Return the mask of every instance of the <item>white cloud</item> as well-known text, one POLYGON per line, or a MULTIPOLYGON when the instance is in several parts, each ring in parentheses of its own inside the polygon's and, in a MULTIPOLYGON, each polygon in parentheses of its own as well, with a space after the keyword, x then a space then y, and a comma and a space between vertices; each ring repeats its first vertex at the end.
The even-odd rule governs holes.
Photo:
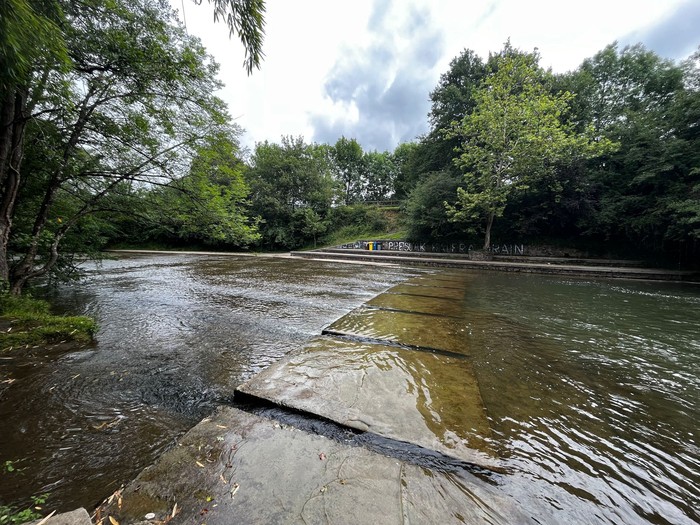
POLYGON ((219 95, 228 103, 231 113, 247 131, 244 141, 249 146, 262 140, 278 141, 281 135, 302 135, 309 141, 316 135, 334 141, 327 133, 342 130, 348 136, 354 136, 366 147, 392 146, 406 134, 427 128, 428 95, 451 60, 467 47, 486 57, 489 51, 498 51, 509 37, 514 46, 526 50, 539 49, 543 65, 559 72, 575 69, 582 61, 613 41, 633 35, 653 34, 657 46, 660 37, 654 26, 689 1, 681 0, 590 0, 583 2, 555 0, 469 0, 352 0, 324 0, 267 0, 265 55, 262 69, 247 77, 242 67, 243 55, 239 41, 228 39, 228 31, 222 23, 214 24, 211 6, 205 2, 199 7, 190 0, 171 0, 174 7, 182 11, 183 3, 189 32, 199 37, 221 65, 221 78, 227 86, 219 95), (363 72, 364 78, 353 77, 354 85, 360 88, 356 96, 329 98, 326 84, 359 64, 351 73, 363 72), (379 60, 382 48, 391 55, 387 60, 379 60), (394 89, 389 98, 383 97, 387 89, 394 89), (326 125, 326 134, 318 127, 326 125))

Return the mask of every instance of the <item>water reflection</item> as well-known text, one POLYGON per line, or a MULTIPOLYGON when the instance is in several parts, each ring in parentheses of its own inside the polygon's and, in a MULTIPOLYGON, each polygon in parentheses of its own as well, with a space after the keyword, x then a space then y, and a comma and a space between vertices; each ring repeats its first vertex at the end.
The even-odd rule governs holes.
POLYGON ((530 276, 518 278, 500 274, 485 282, 474 283, 466 300, 471 308, 492 312, 503 321, 469 333, 471 354, 496 441, 515 472, 503 488, 554 522, 649 523, 692 523, 698 520, 700 460, 697 444, 697 423, 700 392, 696 371, 700 363, 697 324, 700 302, 700 288, 669 284, 633 283, 623 285, 530 276), (517 292, 502 295, 504 288, 517 292))
POLYGON ((367 267, 282 259, 173 256, 130 256, 89 268, 85 281, 59 289, 52 299, 65 311, 95 315, 101 327, 94 348, 38 350, 34 353, 16 352, 0 361, 0 380, 13 379, 0 393, 0 462, 13 461, 18 471, 0 474, 0 501, 27 504, 29 495, 51 491, 51 505, 67 510, 80 506, 91 508, 149 464, 180 435, 220 403, 231 399, 234 387, 320 332, 322 327, 412 273, 394 269, 372 268, 372 280, 366 278, 367 267))

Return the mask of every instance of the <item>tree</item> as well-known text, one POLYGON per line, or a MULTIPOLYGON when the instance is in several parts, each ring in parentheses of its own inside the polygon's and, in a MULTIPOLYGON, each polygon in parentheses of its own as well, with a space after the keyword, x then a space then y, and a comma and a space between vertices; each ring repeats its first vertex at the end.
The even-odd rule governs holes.
POLYGON ((246 247, 257 242, 260 238, 257 228, 257 221, 248 217, 249 203, 247 199, 250 191, 243 174, 244 164, 238 157, 238 145, 235 137, 220 134, 208 138, 205 145, 198 149, 188 174, 165 187, 153 190, 146 204, 156 212, 150 215, 146 227, 150 227, 151 231, 160 230, 163 234, 185 242, 202 242, 209 245, 220 245, 246 247))
POLYGON ((444 241, 457 238, 462 239, 460 225, 450 221, 444 203, 448 202, 454 205, 461 178, 450 172, 438 172, 429 174, 414 188, 405 204, 406 220, 409 240, 423 243, 427 240, 444 241))
MULTIPOLYGON (((173 132, 179 118, 184 117, 185 128, 193 129, 194 120, 222 123, 222 106, 220 102, 211 105, 216 67, 211 67, 202 48, 186 37, 183 30, 175 27, 167 2, 156 0, 134 2, 133 6, 121 1, 70 2, 66 0, 9 0, 0 4, 0 70, 4 71, 0 84, 0 281, 18 294, 27 281, 50 272, 59 259, 58 246, 67 233, 107 195, 121 185, 120 178, 153 175, 154 168, 171 162, 177 150, 194 138, 173 132), (22 162, 25 157, 25 136, 28 124, 41 121, 33 130, 54 126, 50 136, 62 158, 49 178, 30 233, 24 233, 32 237, 18 263, 11 268, 9 252, 19 189, 23 185, 22 162), (40 256, 41 238, 46 236, 49 215, 61 193, 66 191, 82 195, 83 205, 74 217, 54 229, 48 256, 40 256), (209 109, 188 115, 198 104, 186 87, 173 97, 173 86, 181 87, 208 84, 209 109), (111 172, 111 179, 102 177, 99 182, 90 181, 84 176, 90 172, 111 172), (157 129, 168 139, 152 141, 157 129), (132 132, 127 142, 121 142, 126 131, 132 132), (78 172, 84 175, 80 182, 73 175, 78 172), (171 106, 165 108, 169 96, 171 106)), ((264 6, 263 1, 213 0, 216 18, 225 20, 232 34, 237 34, 246 48, 246 63, 249 72, 261 62, 264 6)), ((40 134, 31 139, 43 140, 40 134)))
POLYGON ((252 213, 261 217, 260 229, 263 243, 272 248, 282 248, 291 249, 299 247, 310 241, 323 230, 319 223, 325 219, 336 197, 336 186, 331 174, 331 161, 328 147, 315 144, 306 144, 301 137, 283 137, 280 144, 265 142, 256 144, 249 169, 246 174, 251 190, 252 213))
POLYGON ((18 191, 22 182, 21 177, 25 130, 31 109, 27 105, 33 83, 35 91, 41 90, 41 84, 46 81, 48 71, 64 69, 67 62, 66 48, 58 25, 63 16, 57 1, 40 2, 31 0, 9 0, 0 4, 0 88, 0 289, 8 286, 10 269, 7 250, 10 238, 18 191), (34 83, 36 70, 43 72, 34 83))
POLYGON ((491 58, 495 70, 474 94, 475 110, 463 118, 456 135, 462 140, 458 164, 465 172, 465 188, 458 188, 458 200, 455 206, 447 205, 451 219, 469 224, 472 231, 480 220, 485 220, 484 250, 490 248, 492 228, 495 218, 502 215, 510 198, 516 193, 526 190, 532 182, 552 173, 557 165, 574 159, 594 156, 611 148, 608 140, 593 141, 588 134, 575 133, 571 125, 563 123, 561 118, 567 111, 573 95, 567 91, 552 95, 546 83, 547 75, 537 67, 537 54, 530 55, 512 51, 508 43, 504 52, 491 58))
POLYGON ((394 182, 396 178, 397 168, 391 153, 374 151, 365 153, 363 157, 364 184, 363 193, 365 200, 374 201, 379 201, 391 198, 394 192, 394 182))
POLYGON ((335 144, 330 151, 331 158, 333 162, 333 170, 336 178, 342 184, 343 190, 343 200, 346 205, 358 200, 362 197, 362 189, 363 153, 362 148, 358 142, 354 139, 346 139, 343 135, 335 144))
POLYGON ((584 223, 587 233, 626 242, 658 252, 663 250, 666 243, 682 243, 698 238, 699 210, 697 205, 700 180, 698 169, 700 163, 697 125, 700 107, 700 91, 697 84, 698 70, 697 53, 680 65, 664 59, 639 44, 621 49, 613 43, 585 62, 568 80, 581 88, 580 114, 596 127, 598 133, 620 142, 620 149, 606 157, 604 169, 590 169, 590 179, 598 198, 594 212, 584 223))
MULTIPOLYGON (((182 172, 202 139, 225 127, 227 118, 224 104, 210 94, 220 86, 216 79, 217 65, 211 61, 199 43, 185 34, 167 4, 159 0, 119 1, 66 4, 64 39, 72 64, 68 72, 46 69, 39 89, 35 89, 27 107, 34 109, 27 157, 49 153, 45 163, 34 163, 35 171, 27 176, 43 181, 31 225, 22 233, 26 238, 7 276, 13 293, 19 293, 27 281, 48 274, 60 259, 59 246, 69 230, 77 226, 86 216, 113 208, 115 199, 139 185, 163 184, 182 172), (71 215, 56 217, 56 203, 68 200, 74 202, 71 215)), ((5 186, 5 196, 11 191, 5 186)))

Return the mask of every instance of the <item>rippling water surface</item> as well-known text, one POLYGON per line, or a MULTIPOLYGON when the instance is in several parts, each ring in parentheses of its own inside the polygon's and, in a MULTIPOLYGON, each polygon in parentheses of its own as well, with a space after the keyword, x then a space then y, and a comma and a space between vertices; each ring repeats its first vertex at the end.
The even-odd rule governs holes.
MULTIPOLYGON (((89 508, 131 478, 215 405, 231 398, 234 387, 281 356, 319 334, 323 327, 416 271, 282 259, 179 256, 130 256, 90 270, 87 281, 61 288, 54 298, 68 311, 95 315, 101 326, 96 346, 75 351, 37 351, 0 360, 0 380, 13 379, 0 385, 0 465, 9 459, 22 470, 2 478, 0 501, 26 501, 29 494, 47 492, 66 509, 81 505, 89 508)), ((700 419, 700 286, 678 284, 581 280, 547 276, 476 273, 435 272, 467 283, 464 299, 455 299, 449 287, 430 294, 457 302, 461 311, 445 310, 450 317, 467 319, 464 340, 488 417, 490 446, 504 461, 508 473, 494 477, 500 490, 520 502, 524 513, 537 523, 684 524, 700 523, 700 451, 697 426, 700 419)))
POLYGON ((491 320, 476 327, 469 336, 482 396, 491 420, 495 443, 513 472, 502 486, 544 523, 624 523, 687 524, 700 522, 700 454, 698 428, 700 417, 700 287, 692 285, 614 281, 567 280, 555 277, 491 274, 474 278, 465 301, 465 312, 490 313, 491 320))
POLYGON ((51 298, 63 311, 94 316, 101 326, 94 347, 70 351, 32 351, 2 355, 0 361, 0 467, 10 460, 17 470, 11 473, 0 472, 0 503, 29 504, 29 495, 50 492, 50 503, 68 511, 80 505, 90 509, 156 459, 175 439, 221 403, 230 399, 236 386, 266 366, 319 333, 324 326, 411 274, 410 270, 273 258, 168 255, 160 256, 130 256, 89 267, 86 279, 74 285, 61 287, 51 298))

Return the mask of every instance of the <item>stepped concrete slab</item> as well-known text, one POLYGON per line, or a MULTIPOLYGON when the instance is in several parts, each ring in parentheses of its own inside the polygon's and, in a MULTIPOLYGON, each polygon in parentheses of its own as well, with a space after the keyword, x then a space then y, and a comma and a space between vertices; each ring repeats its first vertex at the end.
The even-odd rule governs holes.
POLYGON ((591 266, 583 264, 575 265, 526 262, 511 262, 496 260, 474 260, 455 258, 445 258, 433 257, 429 254, 420 256, 413 253, 409 256, 399 256, 370 251, 354 253, 336 253, 320 250, 305 252, 290 252, 292 256, 312 259, 339 260, 344 262, 357 261, 380 263, 396 263, 415 267, 422 266, 457 268, 476 270, 485 270, 563 275, 598 278, 654 280, 700 282, 700 272, 691 271, 623 267, 591 266))
POLYGON ((462 310, 462 301, 453 299, 389 293, 384 293, 365 303, 368 306, 375 308, 396 310, 413 313, 419 313, 444 316, 457 317, 461 316, 462 310))
POLYGON ((322 337, 267 368, 246 383, 238 387, 237 391, 329 419, 346 426, 417 445, 487 468, 497 468, 498 462, 488 445, 490 427, 471 364, 466 359, 384 345, 322 337))
POLYGON ((360 307, 333 323, 324 330, 324 334, 345 335, 390 342, 398 344, 463 355, 469 355, 469 349, 466 336, 469 332, 470 326, 469 320, 462 318, 440 317, 424 314, 379 310, 360 307))
POLYGON ((465 294, 465 289, 458 287, 442 286, 436 287, 435 285, 407 282, 395 286, 386 293, 407 295, 425 297, 432 297, 458 300, 462 300, 465 294))
POLYGON ((463 471, 444 473, 374 453, 362 447, 351 447, 325 437, 311 434, 232 408, 222 407, 211 417, 197 425, 154 465, 98 509, 96 519, 107 525, 114 519, 122 525, 138 523, 205 524, 212 525, 285 523, 290 524, 331 523, 336 524, 374 524, 527 523, 532 522, 518 510, 517 502, 499 493, 497 488, 463 471))

